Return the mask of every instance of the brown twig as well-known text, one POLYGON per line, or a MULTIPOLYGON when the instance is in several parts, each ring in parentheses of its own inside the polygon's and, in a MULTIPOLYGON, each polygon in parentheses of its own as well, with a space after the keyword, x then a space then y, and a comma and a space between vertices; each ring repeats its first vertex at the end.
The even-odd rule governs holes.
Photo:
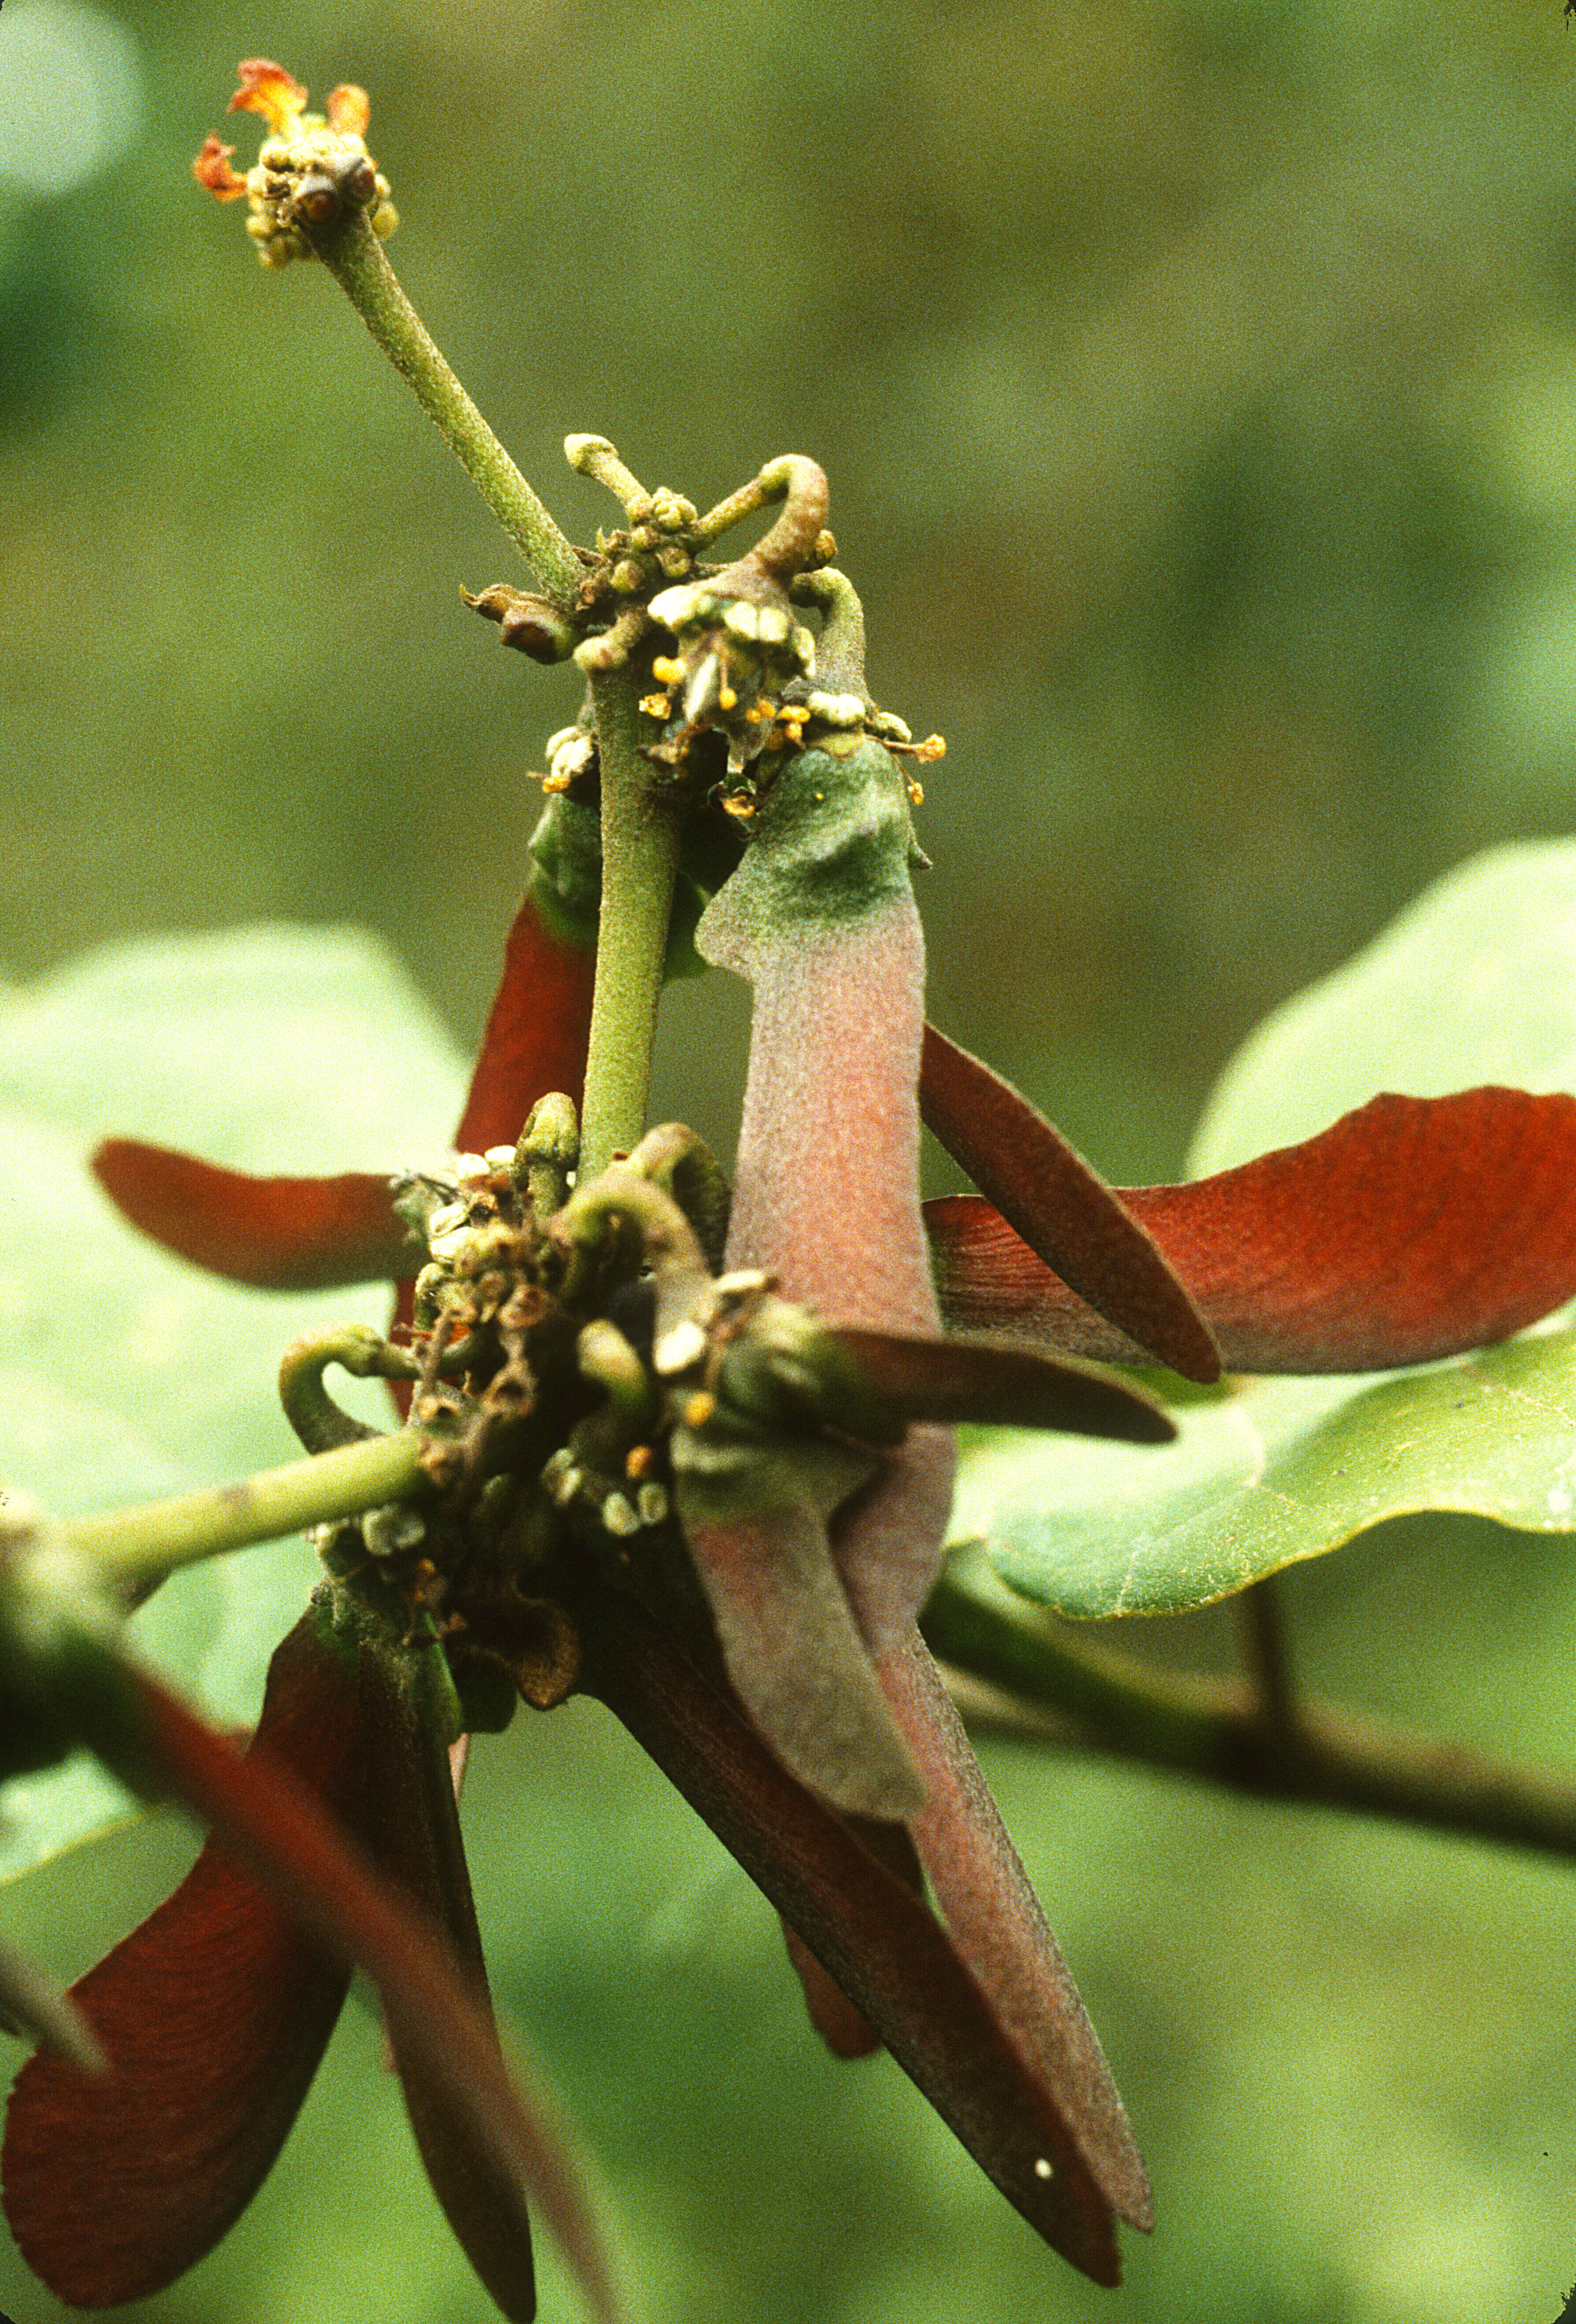
POLYGON ((926 1641, 949 1673, 961 1674, 958 1699, 972 1718, 1006 1733, 1059 1748, 1093 1749, 1254 1796, 1333 1807, 1567 1858, 1576 1858, 1576 1780, 1490 1759, 1454 1742, 1304 1699, 1287 1724, 1266 1720, 1262 1688, 1238 1683, 1183 1679, 1145 1669, 1120 1650, 1074 1642, 1028 1608, 991 1603, 945 1576, 921 1622, 926 1641))

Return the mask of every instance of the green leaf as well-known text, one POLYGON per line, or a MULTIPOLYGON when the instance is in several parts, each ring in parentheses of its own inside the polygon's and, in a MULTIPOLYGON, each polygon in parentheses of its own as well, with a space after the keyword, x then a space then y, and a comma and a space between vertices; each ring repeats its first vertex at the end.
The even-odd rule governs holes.
POLYGON ((1576 841, 1511 844, 1477 857, 1435 883, 1353 960, 1269 1014, 1227 1065, 1203 1113, 1189 1157, 1189 1175, 1202 1176, 1314 1134, 1382 1090, 1428 1097, 1488 1083, 1541 1092, 1576 1091, 1576 841))
MULTIPOLYGON (((1181 1435, 1174 1446, 1138 1453, 1075 1440, 981 1434, 967 1454, 954 1536, 985 1537, 998 1572, 1021 1593, 1077 1618, 1183 1610, 1227 1595, 1292 1562, 1326 1553, 1394 1515, 1437 1508, 1475 1512, 1522 1530, 1564 1533, 1576 1528, 1576 1332, 1557 1318, 1506 1344, 1438 1366, 1363 1377, 1229 1381, 1221 1391, 1175 1400, 1181 1435)), ((1498 848, 1439 882, 1354 961, 1273 1014, 1242 1047, 1206 1109, 1190 1161, 1202 1176, 1312 1135, 1381 1089, 1430 1096, 1491 1081, 1541 1091, 1576 1089, 1576 844, 1559 842, 1498 848)))
POLYGON ((1256 1380, 1219 1399, 1180 1406, 1176 1444, 1139 1453, 1080 1440, 1000 1434, 968 1452, 954 1533, 988 1537, 997 1572, 1018 1591, 1077 1619, 1179 1611, 1219 1599, 1288 1563, 1329 1551, 1392 1516, 1425 1509, 1467 1510, 1526 1531, 1570 1532, 1576 1508, 1576 1334, 1562 1327, 1433 1369, 1370 1378, 1256 1380))
MULTIPOLYGON (((94 954, 0 1001, 0 1480, 65 1517, 143 1500, 300 1457, 274 1391, 278 1357, 290 1339, 340 1320, 385 1323, 389 1297, 379 1286, 290 1296, 248 1291, 173 1260, 126 1226, 90 1178, 86 1157, 112 1130, 195 1150, 243 1169, 289 1172, 392 1167, 444 1151, 464 1093, 464 1064, 427 1004, 377 940, 357 930, 269 927, 130 944, 94 954)), ((318 1571, 310 1548, 299 1538, 175 1576, 133 1619, 129 1632, 158 1671, 226 1726, 252 1723, 271 1649, 299 1613, 318 1571)), ((0 1789, 0 1878, 14 1875, 137 1812, 130 1800, 88 1760, 0 1789)), ((377 1387, 345 1395, 375 1422, 389 1416, 377 1387)))

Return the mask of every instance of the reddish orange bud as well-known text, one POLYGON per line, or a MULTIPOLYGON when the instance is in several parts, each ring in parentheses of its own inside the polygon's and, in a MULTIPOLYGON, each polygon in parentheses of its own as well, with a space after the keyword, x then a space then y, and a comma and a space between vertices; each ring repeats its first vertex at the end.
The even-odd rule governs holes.
POLYGON ((247 190, 246 179, 233 170, 229 158, 235 148, 224 144, 216 134, 210 133, 191 165, 196 181, 222 201, 228 202, 244 196, 247 190))
POLYGON ((237 69, 240 84, 226 110, 251 110, 264 117, 273 134, 283 135, 306 107, 309 92, 279 65, 264 58, 242 60, 237 69))
POLYGON ((364 89, 354 84, 343 84, 333 89, 326 101, 326 115, 328 126, 338 134, 349 136, 364 136, 370 123, 371 108, 370 97, 364 89))

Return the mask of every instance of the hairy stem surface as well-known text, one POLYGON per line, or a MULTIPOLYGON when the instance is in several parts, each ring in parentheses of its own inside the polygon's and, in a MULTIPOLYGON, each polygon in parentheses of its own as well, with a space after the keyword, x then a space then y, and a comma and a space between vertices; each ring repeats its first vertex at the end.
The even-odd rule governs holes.
POLYGON ((91 1557, 108 1582, 124 1586, 153 1582, 174 1570, 235 1549, 271 1541, 311 1526, 348 1517, 406 1497, 421 1479, 422 1435, 409 1430, 350 1444, 228 1485, 75 1520, 62 1528, 68 1545, 91 1557))
POLYGON ((566 613, 576 604, 582 569, 574 549, 489 426, 438 347, 407 298, 364 210, 353 209, 341 225, 315 237, 313 246, 339 282, 382 351, 407 381, 463 465, 484 501, 519 549, 546 594, 566 613))
POLYGON ((616 1155, 631 1153, 645 1130, 652 1047, 678 857, 679 835, 677 811, 658 793, 650 768, 638 751, 640 708, 633 677, 622 668, 593 679, 601 762, 603 872, 596 969, 578 1173, 583 1185, 606 1168, 616 1155))

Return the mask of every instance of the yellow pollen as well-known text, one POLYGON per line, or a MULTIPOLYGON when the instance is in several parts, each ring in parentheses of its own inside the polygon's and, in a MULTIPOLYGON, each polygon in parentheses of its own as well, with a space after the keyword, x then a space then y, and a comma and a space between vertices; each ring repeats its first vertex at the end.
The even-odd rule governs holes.
POLYGON ((638 1481, 649 1474, 654 1464, 656 1456, 653 1448, 648 1444, 641 1443, 632 1446, 626 1455, 625 1463, 626 1477, 631 1481, 638 1481))
POLYGON ((639 707, 643 714, 659 720, 666 720, 670 713, 670 699, 666 694, 653 693, 641 698, 639 707))
POLYGON ((692 1428, 699 1428, 705 1425, 715 1413, 717 1403, 716 1397, 708 1392, 699 1392, 687 1399, 682 1410, 682 1417, 686 1425, 692 1428))
POLYGON ((547 794, 560 794, 567 792, 571 786, 572 777, 550 773, 543 778, 543 788, 547 794))
POLYGON ((917 807, 923 804, 924 795, 923 788, 919 782, 911 779, 908 785, 908 795, 912 805, 917 807))

